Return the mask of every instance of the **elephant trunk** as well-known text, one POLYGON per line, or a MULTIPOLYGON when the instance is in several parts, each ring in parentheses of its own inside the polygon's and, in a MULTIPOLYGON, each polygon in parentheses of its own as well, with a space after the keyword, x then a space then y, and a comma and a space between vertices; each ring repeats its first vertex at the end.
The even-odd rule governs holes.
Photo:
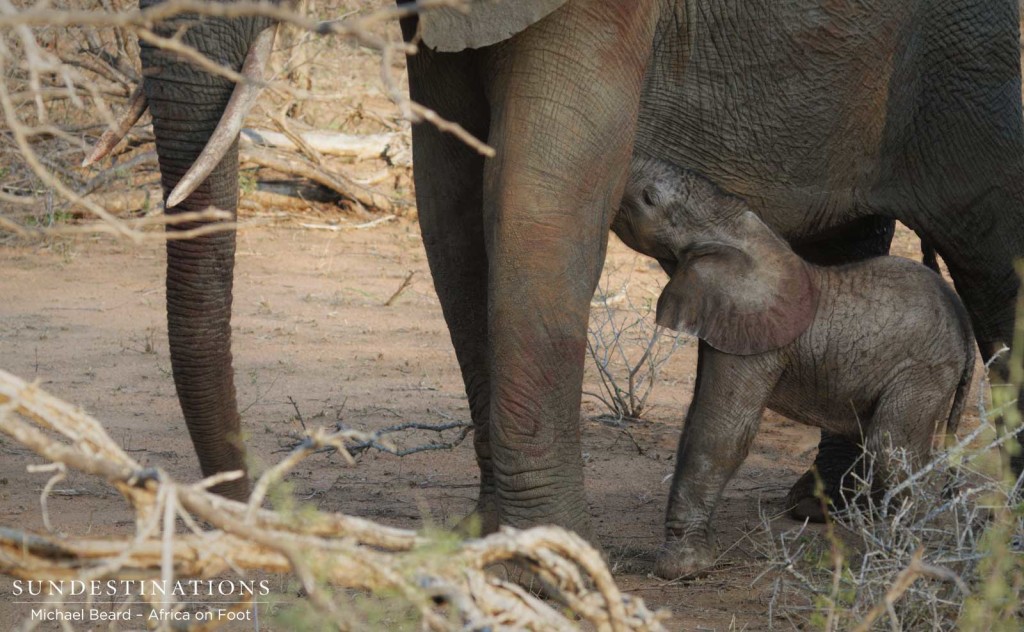
MULTIPOLYGON (((227 471, 246 470, 233 377, 230 324, 235 244, 234 230, 207 234, 193 239, 168 241, 166 282, 169 341, 173 377, 185 420, 205 476, 227 471)), ((199 156, 215 130, 235 86, 228 80, 202 71, 181 58, 143 42, 141 49, 145 94, 152 117, 165 199, 199 156)), ((160 35, 181 34, 182 41, 214 61, 239 70, 258 33, 268 26, 267 20, 245 18, 232 20, 181 16, 159 26, 160 35)), ((170 214, 214 208, 236 214, 238 199, 238 152, 236 139, 212 172, 180 203, 166 210, 170 214)), ((241 500, 249 494, 248 476, 213 487, 214 491, 241 500)), ((196 227, 195 222, 168 227, 168 233, 196 227)))
MULTIPOLYGON (((193 239, 168 241, 166 284, 169 343, 174 382, 182 409, 204 476, 232 470, 246 470, 233 376, 230 325, 236 233, 232 230, 204 235, 193 239)), ((223 161, 195 192, 172 212, 198 210, 213 207, 234 213, 237 207, 238 158, 236 145, 228 152, 223 161)), ((249 494, 248 476, 219 486, 213 490, 234 499, 245 499, 249 494)), ((162 182, 165 194, 171 190, 182 172, 177 161, 165 160, 161 153, 162 182)), ((185 224, 167 229, 171 231, 194 226, 185 224)))

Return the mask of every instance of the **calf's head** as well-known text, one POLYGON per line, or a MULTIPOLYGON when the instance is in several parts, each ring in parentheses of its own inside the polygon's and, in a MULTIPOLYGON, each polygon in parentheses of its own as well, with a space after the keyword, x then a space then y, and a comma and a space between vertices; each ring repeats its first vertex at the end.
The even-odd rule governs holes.
POLYGON ((744 355, 761 353, 790 344, 810 325, 817 307, 818 286, 809 266, 740 199, 721 191, 716 185, 699 174, 655 160, 635 158, 613 230, 629 247, 657 259, 670 277, 657 303, 657 324, 693 334, 723 352, 744 355))

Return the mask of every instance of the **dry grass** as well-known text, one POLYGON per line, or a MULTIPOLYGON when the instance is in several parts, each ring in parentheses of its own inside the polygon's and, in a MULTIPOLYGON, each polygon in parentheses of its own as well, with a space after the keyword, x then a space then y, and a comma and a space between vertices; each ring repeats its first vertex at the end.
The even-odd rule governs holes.
POLYGON ((858 480, 847 507, 833 513, 823 538, 809 536, 805 526, 773 534, 768 516, 762 517, 766 537, 760 541, 762 555, 768 560, 768 567, 759 578, 772 578, 773 590, 769 614, 770 624, 808 625, 821 630, 1019 630, 1024 612, 1024 504, 1019 500, 1023 478, 1015 481, 1003 478, 998 449, 1010 438, 999 434, 994 420, 1016 402, 998 406, 979 404, 981 423, 973 432, 935 455, 931 462, 914 472, 905 464, 902 482, 883 494, 873 493, 871 476, 858 480))

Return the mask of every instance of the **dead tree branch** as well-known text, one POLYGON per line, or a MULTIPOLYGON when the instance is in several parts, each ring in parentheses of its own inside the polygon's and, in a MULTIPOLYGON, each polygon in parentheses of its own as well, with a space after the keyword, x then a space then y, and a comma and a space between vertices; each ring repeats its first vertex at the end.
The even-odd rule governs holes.
MULTIPOLYGON (((524 565, 545 584, 551 598, 600 631, 661 630, 665 612, 650 612, 640 599, 621 594, 600 554, 577 535, 550 526, 523 531, 507 529, 482 539, 441 547, 432 538, 341 514, 304 514, 301 519, 259 507, 267 489, 313 451, 329 445, 348 455, 345 439, 355 445, 372 444, 376 437, 349 430, 312 432, 305 445, 262 476, 249 503, 231 501, 206 491, 209 486, 241 474, 223 474, 188 486, 158 469, 146 469, 125 453, 94 418, 6 372, 0 371, 0 431, 50 462, 103 478, 123 495, 135 512, 135 537, 57 539, 10 528, 0 528, 0 572, 24 579, 93 579, 154 577, 166 582, 181 578, 210 578, 250 570, 295 574, 306 590, 311 605, 339 629, 359 627, 346 603, 349 593, 324 591, 326 583, 410 606, 427 630, 470 630, 499 625, 517 629, 576 630, 575 621, 537 597, 484 571, 489 566, 503 562, 524 565), (189 526, 189 533, 175 532, 176 517, 189 526), (201 530, 201 520, 212 526, 201 530)), ((164 594, 161 607, 173 607, 175 597, 164 594)), ((386 430, 428 427, 422 424, 403 424, 386 430)))

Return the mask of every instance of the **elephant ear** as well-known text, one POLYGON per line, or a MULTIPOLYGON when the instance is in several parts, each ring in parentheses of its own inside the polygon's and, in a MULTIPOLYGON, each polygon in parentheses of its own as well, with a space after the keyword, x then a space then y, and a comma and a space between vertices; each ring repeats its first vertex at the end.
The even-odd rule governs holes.
POLYGON ((692 334, 723 352, 740 355, 752 355, 780 348, 792 342, 806 330, 815 317, 819 289, 811 268, 752 213, 746 212, 737 222, 737 232, 729 231, 717 241, 696 241, 682 252, 677 265, 657 304, 657 324, 692 334))
POLYGON ((564 4, 568 0, 473 0, 466 9, 451 7, 438 7, 424 12, 420 17, 420 31, 423 41, 429 48, 442 52, 456 52, 469 48, 479 48, 491 45, 509 38, 537 22, 564 4))

